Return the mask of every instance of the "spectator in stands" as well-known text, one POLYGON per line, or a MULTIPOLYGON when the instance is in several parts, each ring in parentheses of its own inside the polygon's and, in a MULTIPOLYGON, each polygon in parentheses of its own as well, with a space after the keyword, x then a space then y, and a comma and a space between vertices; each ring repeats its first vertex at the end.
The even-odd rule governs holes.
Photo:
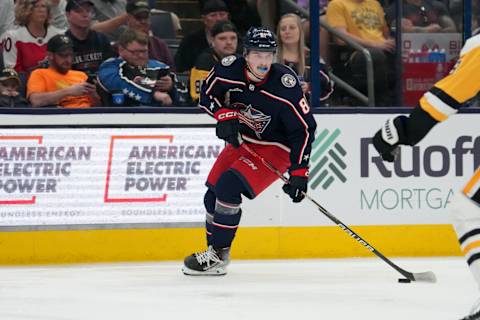
MULTIPOLYGON (((310 55, 309 57, 310 51, 305 45, 305 40, 303 32, 301 18, 297 15, 293 13, 288 13, 281 17, 277 27, 277 36, 278 46, 276 59, 278 63, 284 64, 290 67, 296 72, 299 77, 302 89, 302 91, 307 95, 310 91, 310 55)), ((330 96, 333 91, 333 83, 330 79, 326 70, 326 67, 321 58, 321 66, 320 77, 322 93, 321 94, 321 100, 324 101, 330 96)))
POLYGON ((65 34, 72 39, 73 44, 74 56, 72 65, 72 69, 85 72, 91 78, 95 78, 101 63, 111 57, 114 57, 116 54, 108 38, 103 34, 90 29, 93 15, 93 2, 89 0, 68 0, 66 7, 66 15, 70 27, 65 34))
POLYGON ((129 28, 142 32, 148 35, 148 42, 149 58, 153 60, 158 60, 172 67, 174 63, 172 55, 165 41, 153 35, 150 29, 150 10, 148 2, 144 0, 132 0, 127 3, 126 12, 128 13, 127 24, 129 28))
POLYGON ((212 39, 212 43, 210 48, 204 50, 197 59, 195 66, 191 69, 190 76, 190 94, 193 101, 198 101, 200 92, 201 85, 215 64, 223 59, 224 57, 232 55, 237 52, 238 44, 238 33, 234 24, 229 21, 219 21, 212 29, 211 33, 212 39))
POLYGON ((127 2, 127 0, 92 0, 94 5, 95 15, 95 19, 92 28, 93 30, 107 34, 111 40, 116 41, 120 35, 125 29, 125 25, 127 20, 127 14, 125 10, 127 2))
POLYGON ((56 35, 49 40, 47 50, 47 54, 49 65, 48 69, 38 69, 32 72, 27 84, 27 97, 30 101, 33 107, 51 106, 55 105, 66 108, 84 108, 99 104, 95 86, 87 82, 87 74, 80 71, 71 70, 74 55, 72 39, 65 35, 56 35))
MULTIPOLYGON (((240 36, 244 36, 250 27, 254 26, 258 26, 258 27, 262 25, 260 17, 257 11, 256 4, 256 0, 223 0, 227 7, 227 11, 235 14, 230 15, 230 19, 234 25, 235 25, 240 36)), ((200 0, 200 8, 203 8, 207 0, 200 0)))
POLYGON ((18 0, 16 4, 15 13, 16 23, 20 27, 6 32, 3 37, 3 46, 4 50, 3 54, 5 66, 13 68, 18 72, 30 72, 39 66, 45 58, 47 49, 47 43, 54 35, 63 33, 63 31, 54 27, 49 25, 50 13, 46 0, 18 0))
MULTIPOLYGON (((395 41, 390 35, 389 29, 384 18, 385 16, 384 11, 377 0, 331 0, 327 8, 327 20, 330 25, 338 31, 348 36, 363 46, 371 53, 374 64, 374 68, 375 100, 377 105, 388 105, 392 102, 390 98, 394 83, 395 78, 394 73, 394 61, 395 41)), ((339 39, 336 39, 337 44, 341 46, 341 50, 347 54, 347 58, 340 64, 345 64, 348 69, 345 74, 353 80, 353 86, 366 93, 367 84, 366 79, 366 60, 363 54, 356 52, 344 46, 344 42, 339 39)))
POLYGON ((30 106, 28 102, 20 93, 21 81, 17 72, 13 69, 3 69, 0 73, 0 107, 28 107, 30 106))
POLYGON ((15 9, 14 0, 2 0, 4 1, 0 1, 0 39, 3 34, 8 30, 12 29, 14 26, 14 11, 15 9))
POLYGON ((214 25, 218 22, 228 20, 228 8, 222 0, 207 0, 202 10, 202 20, 206 28, 194 32, 184 37, 181 42, 175 56, 175 63, 177 72, 182 72, 190 70, 194 65, 196 60, 201 52, 205 49, 209 48, 212 41, 211 31, 214 25))
MULTIPOLYGON (((403 3, 403 7, 402 11, 403 15, 401 22, 403 32, 418 33, 441 33, 456 32, 456 27, 454 21, 449 15, 448 9, 441 2, 429 0, 406 0, 401 3, 403 3)), ((387 19, 392 27, 395 23, 396 16, 395 3, 392 3, 386 10, 387 19)))
POLYGON ((168 65, 148 58, 148 37, 145 33, 130 29, 128 29, 119 37, 119 53, 120 57, 105 61, 100 67, 98 78, 99 85, 102 89, 102 100, 104 104, 128 106, 153 105, 158 105, 167 106, 176 101, 176 92, 168 65))

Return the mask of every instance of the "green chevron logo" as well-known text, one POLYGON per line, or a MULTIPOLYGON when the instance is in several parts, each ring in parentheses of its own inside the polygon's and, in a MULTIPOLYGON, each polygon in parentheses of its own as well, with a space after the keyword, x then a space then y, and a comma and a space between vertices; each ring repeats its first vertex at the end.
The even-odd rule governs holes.
POLYGON ((348 167, 342 159, 346 156, 347 152, 336 140, 341 133, 339 129, 334 130, 331 134, 328 129, 324 129, 316 138, 312 145, 311 160, 311 166, 309 182, 310 188, 315 189, 320 185, 325 190, 329 188, 335 180, 339 180, 344 184, 347 180, 345 176, 342 172, 348 167))

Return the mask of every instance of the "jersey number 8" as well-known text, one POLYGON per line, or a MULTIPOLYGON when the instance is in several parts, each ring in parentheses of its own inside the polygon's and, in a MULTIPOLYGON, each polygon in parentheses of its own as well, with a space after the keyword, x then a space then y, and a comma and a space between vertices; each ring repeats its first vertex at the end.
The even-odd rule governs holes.
POLYGON ((302 98, 299 103, 300 106, 302 111, 304 114, 308 114, 310 111, 310 107, 308 103, 305 98, 302 98))

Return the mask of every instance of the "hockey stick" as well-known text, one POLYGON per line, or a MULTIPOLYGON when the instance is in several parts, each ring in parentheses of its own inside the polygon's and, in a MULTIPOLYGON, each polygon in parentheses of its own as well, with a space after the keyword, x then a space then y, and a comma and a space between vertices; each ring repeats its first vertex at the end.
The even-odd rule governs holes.
MULTIPOLYGON (((409 272, 403 269, 394 263, 377 250, 361 237, 338 219, 323 207, 314 199, 306 193, 302 193, 305 197, 317 206, 318 210, 326 216, 351 237, 389 265, 398 272, 403 275, 406 279, 399 279, 399 282, 408 282, 412 281, 429 282, 436 282, 436 275, 431 271, 416 273, 409 272)), ((261 161, 263 165, 273 172, 285 183, 289 183, 289 181, 282 173, 253 150, 245 143, 241 143, 241 147, 253 156, 261 161)))

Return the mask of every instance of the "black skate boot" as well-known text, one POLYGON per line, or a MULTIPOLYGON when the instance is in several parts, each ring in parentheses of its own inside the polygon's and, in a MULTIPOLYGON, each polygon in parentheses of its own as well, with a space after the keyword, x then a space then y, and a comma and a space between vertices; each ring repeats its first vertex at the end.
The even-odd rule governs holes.
POLYGON ((209 276, 216 276, 225 275, 227 272, 226 267, 229 263, 229 248, 219 249, 214 249, 211 245, 205 251, 199 252, 186 257, 184 261, 184 266, 182 270, 185 275, 200 276, 206 275, 209 276))

